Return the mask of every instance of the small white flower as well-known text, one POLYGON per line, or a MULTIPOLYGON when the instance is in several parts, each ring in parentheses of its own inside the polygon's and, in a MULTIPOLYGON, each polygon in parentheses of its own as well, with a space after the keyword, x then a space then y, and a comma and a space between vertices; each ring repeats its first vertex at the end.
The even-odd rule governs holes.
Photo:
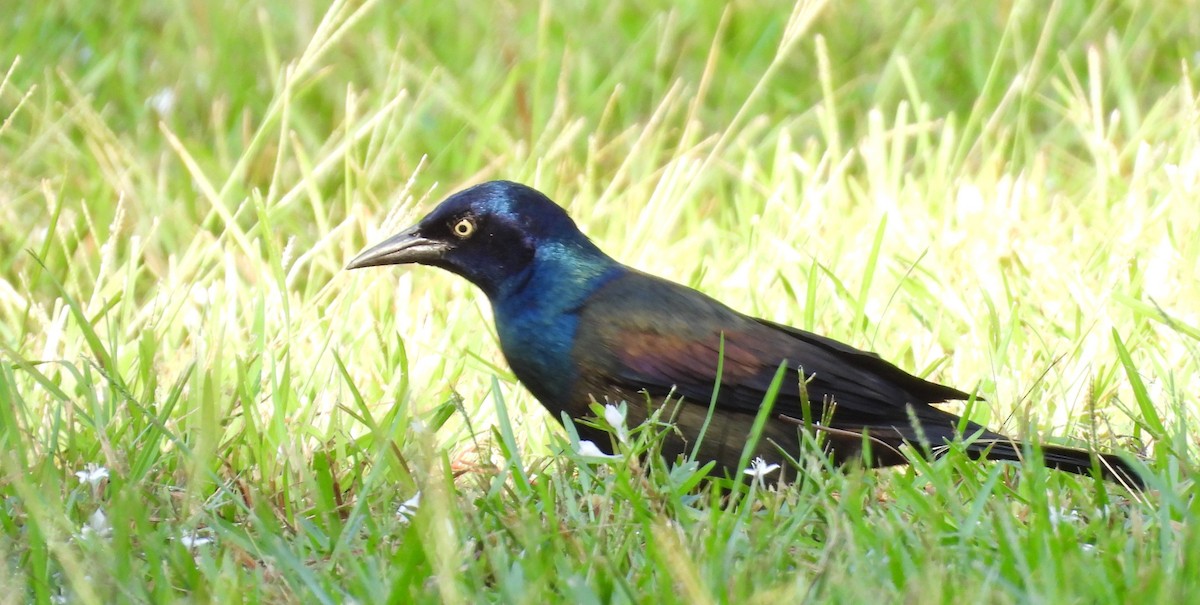
POLYGON ((106 516, 101 509, 97 509, 89 518, 87 522, 81 529, 80 535, 85 539, 93 535, 103 538, 109 536, 112 530, 106 516))
POLYGON ((85 483, 95 487, 103 480, 109 478, 109 473, 106 468, 89 462, 84 469, 74 472, 81 484, 85 483))
POLYGON ((628 434, 626 426, 626 411, 617 405, 611 404, 604 405, 604 418, 607 423, 615 429, 618 440, 624 443, 628 440, 628 434))
POLYGON ((577 450, 578 454, 584 457, 602 460, 614 460, 622 458, 618 455, 614 455, 604 454, 594 442, 587 440, 581 440, 577 450))
POLYGON ((180 543, 189 549, 209 544, 215 541, 213 538, 199 535, 199 534, 188 532, 184 532, 179 539, 180 543))
POLYGON ((769 474, 779 469, 780 465, 773 463, 769 464, 761 457, 756 457, 752 462, 750 467, 744 470, 744 474, 752 477, 756 480, 763 480, 769 474))
POLYGON ((616 405, 610 403, 604 406, 604 416, 607 423, 614 427, 623 427, 625 423, 625 412, 616 405))
POLYGON ((160 117, 164 117, 172 112, 176 101, 176 94, 174 90, 170 88, 162 88, 157 92, 146 100, 146 105, 154 110, 160 117))
POLYGON ((396 513, 399 518, 406 522, 412 519, 415 515, 420 502, 421 493, 418 491, 415 495, 402 503, 398 508, 396 513))
POLYGON ((1057 527, 1061 524, 1065 523, 1069 525, 1081 525, 1084 521, 1078 510, 1059 508, 1056 507, 1049 510, 1049 520, 1053 528, 1057 527))

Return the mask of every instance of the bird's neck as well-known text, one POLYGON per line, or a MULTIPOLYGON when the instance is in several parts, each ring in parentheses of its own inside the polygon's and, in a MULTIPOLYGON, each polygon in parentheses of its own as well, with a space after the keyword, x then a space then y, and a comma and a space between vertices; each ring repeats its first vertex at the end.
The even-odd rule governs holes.
POLYGON ((565 400, 569 395, 574 378, 570 356, 576 333, 579 310, 593 292, 608 281, 628 270, 589 243, 584 248, 568 244, 543 246, 523 272, 506 281, 491 297, 502 350, 518 379, 533 391, 535 396, 545 404, 565 400))
POLYGON ((573 307, 597 288, 625 268, 589 242, 546 244, 538 248, 532 261, 522 271, 505 279, 490 295, 493 305, 507 316, 532 314, 551 315, 573 307))

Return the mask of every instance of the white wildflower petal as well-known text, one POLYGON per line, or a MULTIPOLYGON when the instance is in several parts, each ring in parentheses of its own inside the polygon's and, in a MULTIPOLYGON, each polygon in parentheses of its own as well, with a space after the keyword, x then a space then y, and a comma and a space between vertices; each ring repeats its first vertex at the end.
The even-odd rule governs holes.
POLYGON ((616 405, 610 403, 604 406, 604 417, 606 422, 611 426, 618 429, 624 428, 625 424, 625 412, 616 405))
POLYGON ((769 464, 761 457, 756 457, 752 462, 749 468, 744 470, 744 474, 759 479, 763 479, 769 474, 779 469, 780 465, 773 463, 769 464))
POLYGON ((194 533, 186 532, 180 536, 179 541, 184 547, 189 549, 209 544, 216 541, 212 538, 194 533))
POLYGON ((420 503, 421 493, 418 491, 415 495, 402 503, 398 508, 396 513, 398 517, 405 521, 411 520, 415 515, 420 503))
POLYGON ((170 88, 162 88, 157 92, 146 100, 146 105, 153 109, 160 117, 164 117, 172 112, 175 106, 177 96, 174 90, 170 88))
POLYGON ((82 528, 80 533, 82 537, 86 538, 94 535, 102 538, 110 535, 112 530, 105 514, 101 509, 97 509, 88 519, 87 523, 82 528))
POLYGON ((1049 510, 1049 520, 1052 526, 1056 527, 1062 523, 1073 525, 1079 525, 1084 521, 1078 510, 1068 509, 1055 507, 1049 510))
POLYGON ((622 458, 618 455, 605 454, 594 442, 587 440, 580 440, 577 453, 584 457, 602 460, 616 460, 622 458))
POLYGON ((626 411, 620 406, 609 403, 604 406, 604 419, 613 428, 618 439, 622 443, 627 443, 629 435, 626 425, 626 411))
POLYGON ((109 477, 109 473, 106 468, 89 462, 84 469, 74 473, 80 482, 95 486, 109 477))

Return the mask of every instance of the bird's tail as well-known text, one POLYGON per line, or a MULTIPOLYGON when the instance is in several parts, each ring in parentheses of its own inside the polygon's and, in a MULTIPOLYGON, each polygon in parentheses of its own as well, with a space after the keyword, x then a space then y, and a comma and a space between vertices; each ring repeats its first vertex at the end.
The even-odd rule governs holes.
MULTIPOLYGON (((841 427, 820 426, 815 428, 827 434, 833 443, 832 450, 838 463, 863 459, 864 430, 871 449, 867 462, 871 466, 905 465, 908 461, 901 448, 903 444, 927 444, 919 449, 926 455, 935 458, 949 451, 948 442, 966 439, 965 449, 968 455, 976 459, 1023 461, 1029 457, 1028 452, 1040 451, 1042 463, 1047 467, 1090 477, 1097 468, 1101 477, 1132 489, 1144 490, 1145 482, 1139 471, 1116 454, 1098 453, 1063 446, 1043 445, 1036 450, 1024 443, 989 430, 978 424, 969 421, 963 431, 959 432, 958 418, 947 415, 946 419, 919 424, 919 429, 894 425, 853 425, 841 427)), ((799 425, 800 420, 788 419, 799 425)))
MULTIPOLYGON (((1115 454, 1096 453, 1062 446, 1041 445, 1040 450, 1044 465, 1048 467, 1080 475, 1091 475, 1094 469, 1098 469, 1102 477, 1130 488, 1144 489, 1144 481, 1140 474, 1128 463, 1115 454)), ((967 452, 974 456, 994 460, 1022 461, 1026 459, 1031 449, 1020 442, 1001 437, 979 439, 967 444, 967 452)))

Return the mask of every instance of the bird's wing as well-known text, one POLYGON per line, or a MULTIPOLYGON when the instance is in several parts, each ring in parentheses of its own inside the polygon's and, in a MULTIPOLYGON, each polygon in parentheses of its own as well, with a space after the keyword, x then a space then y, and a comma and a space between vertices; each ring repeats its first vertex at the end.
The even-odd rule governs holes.
MULTIPOLYGON (((860 427, 909 425, 909 408, 917 417, 945 421, 948 415, 928 403, 967 398, 966 393, 912 376, 877 356, 821 336, 745 316, 694 290, 646 274, 632 273, 610 282, 594 293, 582 310, 574 355, 587 375, 589 385, 609 385, 624 392, 646 391, 658 397, 672 391, 696 403, 708 403, 715 385, 718 361, 724 361, 717 405, 724 410, 756 413, 779 366, 786 360, 788 367, 803 373, 814 419, 820 417, 827 402, 836 402, 835 425, 860 427)), ((799 376, 794 374, 784 380, 775 404, 776 413, 802 418, 799 376)))

